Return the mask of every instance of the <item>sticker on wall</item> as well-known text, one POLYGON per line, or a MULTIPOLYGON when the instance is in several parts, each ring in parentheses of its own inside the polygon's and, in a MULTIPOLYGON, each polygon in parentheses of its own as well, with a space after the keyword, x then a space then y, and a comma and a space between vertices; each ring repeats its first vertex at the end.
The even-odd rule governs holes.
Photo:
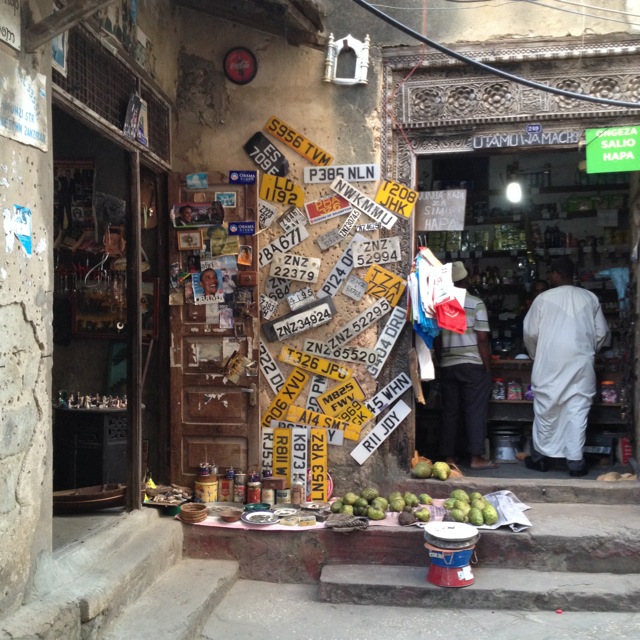
POLYGON ((278 176, 286 176, 289 171, 289 164, 286 158, 264 134, 260 132, 256 132, 243 146, 243 150, 247 153, 254 163, 266 174, 278 176))
POLYGON ((328 385, 328 378, 318 375, 314 375, 312 379, 306 402, 306 409, 322 413, 322 411, 317 401, 318 396, 325 392, 328 385))
POLYGON ((380 229, 383 226, 377 222, 372 222, 370 223, 361 224, 355 226, 355 232, 372 232, 380 229))
POLYGON ((20 243, 27 256, 31 257, 33 252, 32 245, 32 213, 30 209, 26 207, 14 204, 14 210, 12 219, 9 223, 5 222, 5 233, 9 226, 15 237, 20 243))
POLYGON ((330 165, 333 161, 333 157, 325 151, 302 135, 278 118, 272 116, 264 126, 264 130, 278 139, 312 163, 317 166, 325 166, 330 165))
POLYGON ((332 194, 321 198, 305 205, 305 210, 310 224, 316 224, 351 212, 352 208, 348 201, 344 198, 336 194, 332 194))
POLYGON ((261 429, 260 437, 261 435, 261 468, 266 469, 273 469, 273 452, 274 430, 270 427, 265 427, 261 429))
POLYGON ((299 351, 290 347, 283 346, 278 356, 278 360, 287 364, 304 369, 316 375, 322 375, 326 377, 339 382, 351 377, 353 372, 352 369, 343 365, 299 351))
MULTIPOLYGON (((395 307, 392 312, 379 337, 374 348, 377 353, 379 358, 377 364, 367 368, 370 374, 375 378, 377 378, 402 330, 406 321, 406 310, 400 307, 395 307)), ((384 301, 388 303, 384 297, 379 301, 384 301)))
POLYGON ((373 412, 374 416, 378 415, 397 400, 402 395, 412 387, 412 382, 410 376, 403 372, 398 375, 374 396, 364 403, 367 408, 373 412))
POLYGON ((279 305, 279 303, 271 298, 264 294, 260 294, 259 302, 260 312, 260 317, 265 320, 270 320, 275 314, 279 305))
POLYGON ((400 236, 395 236, 388 238, 382 238, 375 240, 367 240, 356 242, 352 246, 354 265, 356 268, 368 266, 375 264, 384 264, 401 261, 400 236))
POLYGON ((327 249, 340 243, 343 239, 338 228, 335 228, 317 237, 316 241, 318 245, 322 251, 326 251, 327 249))
POLYGON ((366 240, 363 236, 356 234, 349 244, 344 250, 340 258, 327 277, 321 288, 317 293, 318 298, 327 297, 334 297, 340 288, 345 279, 349 276, 353 268, 352 246, 355 241, 366 240))
POLYGON ((395 181, 387 180, 379 188, 375 198, 375 201, 387 209, 405 218, 410 218, 419 196, 418 192, 411 189, 395 181))
POLYGON ((187 189, 192 190, 208 189, 208 173, 194 173, 186 175, 186 183, 187 189))
POLYGON ((337 178, 341 178, 350 182, 366 182, 377 181, 380 176, 380 164, 358 164, 356 165, 334 165, 326 167, 304 167, 304 176, 303 180, 305 184, 331 183, 337 178))
POLYGON ((341 292, 344 295, 356 301, 361 300, 368 287, 368 283, 364 280, 351 274, 347 279, 341 292))
POLYGON ((299 224, 305 225, 308 223, 308 219, 302 211, 298 207, 292 206, 287 209, 278 219, 278 222, 286 233, 299 224))
POLYGON ((246 222, 230 222, 228 225, 228 231, 229 235, 247 236, 251 236, 255 235, 256 230, 256 226, 255 221, 248 221, 246 222))
POLYGON ((310 457, 309 462, 310 478, 309 495, 310 501, 327 502, 329 498, 328 485, 328 454, 327 433, 321 429, 311 429, 310 433, 309 452, 310 457))
POLYGON ((278 237, 259 251, 259 264, 260 268, 268 265, 277 253, 285 253, 305 240, 310 236, 305 226, 299 225, 290 231, 278 237))
POLYGON ((308 257, 298 255, 281 253, 275 256, 271 264, 270 273, 270 277, 299 281, 306 283, 317 283, 321 262, 319 258, 308 257))
POLYGON ((361 214, 359 210, 355 209, 349 214, 346 220, 341 227, 339 231, 340 235, 344 238, 347 237, 352 230, 355 226, 359 219, 361 214))
POLYGON ((370 366, 375 365, 378 359, 377 353, 373 350, 360 347, 348 346, 344 346, 333 349, 325 342, 307 339, 304 343, 303 350, 304 352, 346 362, 351 362, 370 366))
POLYGON ((343 431, 346 439, 357 441, 360 437, 361 427, 326 415, 307 410, 297 406, 292 406, 288 409, 286 420, 324 429, 331 429, 343 431))
POLYGON ((302 307, 307 305, 316 300, 314 291, 308 286, 304 288, 288 295, 287 300, 291 311, 294 311, 302 307))
POLYGON ((304 205, 304 192, 302 188, 291 180, 283 177, 270 175, 266 175, 261 178, 259 196, 261 199, 287 205, 294 205, 300 207, 304 205))
POLYGON ((327 342, 332 349, 336 349, 341 346, 347 343, 361 333, 371 325, 379 320, 393 308, 385 298, 379 300, 348 323, 340 328, 327 342))
POLYGON ((361 465, 367 460, 410 413, 411 409, 404 401, 400 400, 393 407, 386 415, 363 439, 349 454, 361 465))
POLYGON ((280 420, 284 418, 290 405, 293 404, 311 377, 306 371, 296 367, 287 378, 278 393, 274 398, 264 414, 261 423, 262 427, 269 427, 271 420, 280 420))
POLYGON ((229 184, 256 184, 257 180, 257 171, 245 171, 233 170, 229 172, 229 184))
POLYGON ((269 228, 275 219, 277 215, 277 210, 275 206, 263 200, 258 200, 258 215, 259 225, 261 229, 265 229, 269 228))
POLYGON ((301 309, 284 315, 272 321, 268 322, 262 324, 262 329, 265 336, 268 341, 272 342, 277 340, 281 341, 299 333, 309 330, 330 322, 336 311, 334 301, 331 298, 318 300, 306 306, 301 309))
POLYGON ((256 77, 258 65, 256 57, 250 50, 244 47, 234 47, 225 54, 223 66, 225 75, 233 84, 244 85, 249 83, 256 77))
POLYGON ((377 298, 386 298, 392 306, 396 306, 399 302, 406 288, 406 280, 386 269, 374 263, 369 269, 364 279, 368 285, 365 292, 377 298))
POLYGON ((261 371, 275 395, 277 395, 284 383, 285 379, 279 368, 277 363, 264 344, 260 341, 259 360, 259 365, 261 371))
POLYGON ((397 218, 391 213, 373 200, 344 180, 337 178, 331 185, 332 190, 342 196, 353 206, 359 209, 376 222, 379 222, 385 229, 391 229, 396 222, 397 218))

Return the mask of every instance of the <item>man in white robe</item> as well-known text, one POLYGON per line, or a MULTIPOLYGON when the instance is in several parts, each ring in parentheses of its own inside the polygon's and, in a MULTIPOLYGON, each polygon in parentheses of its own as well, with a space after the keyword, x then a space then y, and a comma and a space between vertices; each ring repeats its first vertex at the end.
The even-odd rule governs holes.
POLYGON ((533 448, 530 456, 525 461, 526 467, 542 471, 548 471, 548 462, 545 457, 566 459, 571 477, 579 477, 587 474, 587 467, 583 457, 583 451, 589 411, 596 391, 596 377, 594 367, 595 354, 603 346, 608 334, 608 326, 596 295, 587 290, 573 286, 574 265, 570 259, 564 256, 552 262, 549 278, 552 289, 537 296, 524 320, 523 329, 525 347, 534 360, 531 380, 534 399, 533 448))

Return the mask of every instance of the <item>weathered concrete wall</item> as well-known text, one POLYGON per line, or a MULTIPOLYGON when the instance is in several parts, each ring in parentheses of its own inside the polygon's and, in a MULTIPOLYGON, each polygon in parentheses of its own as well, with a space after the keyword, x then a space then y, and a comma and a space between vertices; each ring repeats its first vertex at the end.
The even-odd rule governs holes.
MULTIPOLYGON (((0 548, 0 615, 19 606, 28 587, 33 564, 40 554, 51 552, 51 449, 50 434, 51 412, 50 396, 52 337, 51 321, 52 307, 52 154, 27 145, 3 138, 0 142, 0 209, 2 213, 3 232, 0 244, 0 325, 3 331, 0 347, 0 534, 2 541, 0 548), (28 207, 32 213, 33 254, 29 258, 9 229, 14 204, 28 207)), ((50 49, 31 55, 0 47, 3 64, 8 68, 14 60, 25 72, 38 71, 50 78, 50 49)), ((23 23, 32 11, 33 19, 49 14, 51 1, 23 3, 23 23)), ((50 122, 50 92, 48 92, 47 117, 50 122)))

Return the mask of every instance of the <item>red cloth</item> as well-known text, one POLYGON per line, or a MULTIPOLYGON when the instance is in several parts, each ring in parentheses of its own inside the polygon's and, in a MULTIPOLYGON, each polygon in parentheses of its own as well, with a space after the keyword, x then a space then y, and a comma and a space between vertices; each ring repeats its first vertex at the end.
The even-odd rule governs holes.
POLYGON ((438 325, 441 329, 446 329, 462 335, 467 330, 466 315, 464 309, 456 299, 453 298, 444 302, 435 305, 436 317, 438 325))

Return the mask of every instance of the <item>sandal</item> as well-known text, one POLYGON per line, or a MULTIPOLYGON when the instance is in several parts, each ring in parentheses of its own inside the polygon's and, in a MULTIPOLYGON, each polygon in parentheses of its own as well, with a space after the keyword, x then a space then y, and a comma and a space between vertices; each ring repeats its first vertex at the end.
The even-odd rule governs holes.
POLYGON ((469 469, 474 470, 478 470, 495 469, 499 468, 499 465, 493 461, 489 460, 484 462, 484 464, 475 464, 477 465, 471 464, 469 469))

